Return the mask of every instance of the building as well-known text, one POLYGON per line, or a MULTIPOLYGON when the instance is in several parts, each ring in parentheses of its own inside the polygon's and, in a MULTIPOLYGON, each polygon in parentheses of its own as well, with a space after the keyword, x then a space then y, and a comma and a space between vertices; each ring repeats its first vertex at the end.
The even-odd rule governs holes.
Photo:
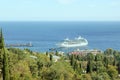
POLYGON ((70 56, 72 54, 84 56, 90 53, 94 54, 95 55, 103 52, 100 50, 95 50, 97 49, 93 50, 94 49, 90 50, 82 50, 76 49, 78 50, 75 50, 69 53, 70 56))

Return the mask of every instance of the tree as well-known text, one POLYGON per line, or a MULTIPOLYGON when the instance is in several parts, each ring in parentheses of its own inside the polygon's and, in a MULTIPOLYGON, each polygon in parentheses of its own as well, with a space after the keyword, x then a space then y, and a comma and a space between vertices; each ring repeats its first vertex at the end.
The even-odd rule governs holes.
POLYGON ((80 80, 92 80, 91 76, 89 75, 91 74, 84 74, 82 75, 80 80))
POLYGON ((88 61, 87 66, 87 73, 91 73, 93 70, 93 61, 88 61))
MULTIPOLYGON (((12 68, 10 69, 12 70, 11 73, 11 80, 35 80, 33 79, 32 79, 32 75, 29 67, 27 62, 24 60, 20 60, 18 63, 14 64, 12 68)), ((9 78, 9 80, 10 80, 10 79, 9 78)))
POLYGON ((55 55, 58 56, 59 56, 59 54, 57 50, 56 49, 55 55))
POLYGON ((113 55, 114 50, 112 48, 108 48, 110 49, 107 49, 104 53, 107 55, 113 55))
POLYGON ((94 73, 91 73, 92 80, 111 80, 109 75, 105 72, 104 72, 97 74, 96 72, 92 72, 94 73))
POLYGON ((106 55, 104 58, 104 65, 107 69, 108 67, 109 61, 106 55))
POLYGON ((102 61, 97 61, 96 64, 96 69, 97 73, 101 73, 106 71, 106 69, 103 64, 102 61))
POLYGON ((95 61, 102 61, 103 59, 103 54, 100 53, 95 56, 95 61))
POLYGON ((91 53, 88 53, 87 57, 88 61, 91 60, 89 61, 94 61, 95 60, 95 56, 91 53))
POLYGON ((4 40, 2 32, 2 28, 1 30, 0 35, 0 42, 1 46, 0 44, 1 53, 3 54, 3 70, 2 68, 3 76, 3 80, 9 80, 9 71, 8 60, 8 56, 6 52, 4 44, 4 40))
POLYGON ((119 60, 118 67, 118 72, 120 75, 120 62, 119 60))
POLYGON ((105 72, 101 73, 97 76, 101 76, 102 78, 102 80, 110 80, 110 76, 105 72))
POLYGON ((50 61, 54 60, 53 59, 53 55, 51 53, 50 55, 50 61))
POLYGON ((8 61, 8 57, 6 56, 8 56, 4 49, 3 50, 4 54, 3 55, 3 80, 9 80, 9 68, 8 61))
POLYGON ((111 78, 113 80, 118 76, 118 71, 116 70, 116 66, 108 65, 108 71, 107 69, 108 74, 111 78))
POLYGON ((70 62, 71 66, 74 66, 75 62, 74 54, 73 53, 70 57, 70 62))
POLYGON ((62 61, 61 62, 57 62, 53 64, 50 68, 46 68, 44 67, 41 71, 41 76, 42 76, 41 80, 75 80, 73 79, 74 75, 74 72, 72 68, 69 64, 69 63, 62 61))
POLYGON ((28 59, 30 60, 30 62, 29 66, 32 76, 34 77, 32 78, 37 78, 38 76, 38 68, 37 61, 28 59))
POLYGON ((87 56, 88 61, 87 66, 87 73, 89 73, 90 71, 90 74, 93 70, 93 61, 95 60, 95 56, 91 53, 90 52, 87 56))
POLYGON ((46 56, 48 56, 49 52, 48 54, 48 50, 46 53, 46 56))

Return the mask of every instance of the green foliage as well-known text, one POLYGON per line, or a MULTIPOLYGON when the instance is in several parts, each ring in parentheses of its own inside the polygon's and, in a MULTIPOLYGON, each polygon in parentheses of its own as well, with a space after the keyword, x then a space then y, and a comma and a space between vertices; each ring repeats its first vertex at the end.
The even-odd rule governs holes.
POLYGON ((91 74, 84 74, 82 75, 80 80, 92 80, 91 76, 89 75, 91 74))
POLYGON ((32 59, 29 63, 29 67, 32 75, 34 77, 32 78, 37 78, 38 76, 38 68, 37 61, 33 60, 32 59))
POLYGON ((72 54, 70 58, 70 62, 71 66, 74 66, 75 62, 75 58, 73 57, 76 57, 72 54))
POLYGON ((105 56, 101 53, 102 54, 98 54, 95 56, 95 60, 98 61, 103 61, 104 57, 105 56))
POLYGON ((49 54, 47 50, 46 55, 47 57, 49 54))
POLYGON ((96 72, 92 72, 94 73, 91 73, 92 80, 111 80, 109 76, 106 72, 101 72, 103 73, 97 74, 96 72))
POLYGON ((88 61, 87 68, 87 73, 91 73, 93 70, 93 61, 88 61))
MULTIPOLYGON (((86 70, 88 74, 91 74, 92 80, 117 80, 118 72, 120 73, 120 59, 119 55, 120 57, 120 52, 112 49, 107 49, 103 55, 103 53, 99 53, 95 55, 91 54, 93 53, 88 53, 88 54, 84 56, 78 55, 70 55, 70 63, 74 70, 76 74, 82 75, 87 73, 85 72, 86 70), (86 62, 88 64, 86 65, 85 65, 86 62), (113 66, 112 68, 109 66, 113 66), (85 64, 83 65, 82 63, 83 63, 85 64)), ((79 79, 81 78, 76 78, 79 79)), ((85 80, 87 79, 82 79, 85 80)))
POLYGON ((109 55, 113 55, 114 50, 112 48, 108 48, 108 50, 107 48, 105 52, 104 50, 104 54, 109 55))
POLYGON ((103 62, 102 64, 102 61, 97 61, 96 64, 96 69, 97 73, 101 73, 106 71, 106 67, 105 69, 103 62))
POLYGON ((95 60, 95 56, 91 53, 88 53, 87 58, 88 61, 94 61, 95 60))
POLYGON ((53 59, 53 55, 51 53, 50 55, 50 61, 54 60, 53 59))
POLYGON ((8 59, 8 55, 6 51, 5 51, 3 47, 3 53, 4 51, 3 58, 3 80, 9 80, 9 70, 8 59))
POLYGON ((41 79, 44 80, 74 80, 72 79, 74 75, 74 71, 73 70, 69 64, 65 62, 57 62, 55 63, 49 68, 42 67, 44 68, 40 71, 42 72, 41 75, 41 79))
POLYGON ((4 40, 2 32, 2 28, 0 34, 0 64, 3 66, 0 66, 0 71, 1 69, 0 74, 2 71, 1 77, 2 75, 3 80, 9 80, 9 70, 8 59, 8 55, 7 50, 5 50, 4 40))
POLYGON ((100 73, 98 76, 101 76, 102 78, 102 80, 110 80, 110 76, 105 72, 100 73))
POLYGON ((118 71, 115 69, 117 69, 116 66, 109 65, 107 71, 112 80, 114 80, 118 75, 118 71))
POLYGON ((117 66, 118 68, 118 72, 120 75, 120 60, 117 66))
POLYGON ((32 74, 30 73, 30 69, 27 62, 25 61, 20 61, 14 65, 13 64, 13 68, 12 66, 11 69, 10 73, 11 71, 11 76, 10 76, 12 80, 26 80, 27 79, 32 80, 32 74))
POLYGON ((21 50, 17 48, 10 48, 8 49, 9 51, 10 52, 18 55, 18 60, 22 60, 26 58, 26 54, 24 50, 21 50))
MULTIPOLYGON (((10 79, 13 80, 111 80, 115 79, 117 80, 118 73, 119 67, 117 68, 113 67, 114 59, 114 56, 118 57, 116 55, 120 55, 116 53, 116 54, 113 56, 107 56, 103 54, 100 54, 94 55, 91 53, 85 56, 75 55, 69 55, 69 58, 66 58, 61 60, 57 62, 50 61, 52 60, 52 56, 50 60, 50 56, 46 56, 46 54, 32 53, 28 51, 26 54, 26 50, 22 50, 18 49, 10 48, 8 57, 10 70, 10 79), (34 56, 38 58, 33 58, 29 56, 34 56), (110 67, 111 65, 112 67, 112 68, 110 67), (87 70, 87 75, 86 73, 87 70), (66 61, 67 59, 67 63, 66 61)), ((116 59, 116 66, 118 66, 118 61, 120 60, 116 59)), ((54 54, 50 54, 52 55, 54 54)))
POLYGON ((59 54, 57 50, 55 53, 56 56, 59 56, 59 54))

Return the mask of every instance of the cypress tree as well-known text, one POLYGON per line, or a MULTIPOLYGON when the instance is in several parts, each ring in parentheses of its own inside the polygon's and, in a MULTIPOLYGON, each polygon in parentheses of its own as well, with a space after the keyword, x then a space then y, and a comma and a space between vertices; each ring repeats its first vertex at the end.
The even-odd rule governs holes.
POLYGON ((78 68, 77 59, 74 63, 73 69, 77 71, 78 68))
POLYGON ((57 50, 56 49, 55 55, 58 56, 59 56, 59 54, 57 50))
POLYGON ((115 58, 114 57, 113 66, 116 66, 117 62, 115 58))
POLYGON ((8 62, 8 57, 6 52, 5 51, 4 40, 2 32, 2 28, 1 30, 0 39, 0 46, 1 52, 3 55, 3 62, 2 60, 3 66, 2 70, 3 74, 3 80, 9 80, 9 75, 8 62))
POLYGON ((71 66, 74 66, 75 62, 74 54, 72 54, 71 57, 71 61, 70 62, 71 66))
POLYGON ((3 80, 9 80, 9 70, 8 61, 7 52, 6 54, 5 49, 3 49, 4 54, 3 55, 3 80))
POLYGON ((118 68, 118 72, 120 75, 120 60, 117 66, 118 68))
POLYGON ((48 50, 46 53, 46 56, 48 56, 48 50))
POLYGON ((91 73, 93 70, 92 61, 88 61, 87 66, 87 73, 91 73))
POLYGON ((108 67, 108 63, 109 65, 108 60, 107 56, 106 55, 104 58, 104 65, 107 69, 108 67))
POLYGON ((3 63, 3 59, 2 46, 2 39, 0 34, 0 79, 2 79, 2 73, 3 63))
POLYGON ((50 55, 50 61, 54 60, 53 59, 53 55, 51 53, 50 55))

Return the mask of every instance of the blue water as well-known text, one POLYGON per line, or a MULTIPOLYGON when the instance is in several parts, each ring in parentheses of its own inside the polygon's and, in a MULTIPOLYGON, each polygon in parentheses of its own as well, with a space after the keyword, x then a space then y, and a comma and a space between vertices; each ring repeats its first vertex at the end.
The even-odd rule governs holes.
POLYGON ((85 48, 90 49, 97 49, 104 50, 108 48, 112 48, 118 50, 120 50, 120 22, 0 22, 0 26, 2 27, 4 35, 5 41, 6 44, 23 43, 33 42, 31 43, 35 46, 34 47, 28 48, 34 51, 45 52, 45 51, 49 51, 50 48, 57 48, 57 46, 55 44, 61 41, 67 37, 71 38, 69 39, 74 39, 74 38, 79 36, 79 35, 87 39, 89 43, 89 45, 85 48))

